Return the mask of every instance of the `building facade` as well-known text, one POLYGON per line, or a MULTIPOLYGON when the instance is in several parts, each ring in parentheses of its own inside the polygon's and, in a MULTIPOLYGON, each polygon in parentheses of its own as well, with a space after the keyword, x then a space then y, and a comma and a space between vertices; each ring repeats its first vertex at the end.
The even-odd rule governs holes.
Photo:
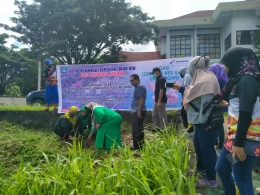
POLYGON ((162 55, 165 54, 167 58, 174 58, 184 56, 208 55, 211 59, 211 63, 219 62, 225 51, 232 47, 242 47, 255 49, 253 44, 257 31, 257 25, 260 25, 260 20, 258 16, 260 13, 260 0, 251 0, 249 1, 242 1, 223 3, 219 3, 215 10, 198 11, 177 18, 166 20, 159 20, 154 22, 160 29, 160 40, 159 44, 156 48, 156 51, 160 51, 162 55))

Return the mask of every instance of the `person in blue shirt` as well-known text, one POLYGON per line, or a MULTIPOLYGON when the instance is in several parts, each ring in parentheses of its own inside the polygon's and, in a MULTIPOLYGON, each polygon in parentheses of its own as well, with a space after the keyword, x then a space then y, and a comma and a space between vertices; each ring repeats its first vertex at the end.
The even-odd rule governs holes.
MULTIPOLYGON (((223 89, 225 85, 228 80, 228 78, 225 72, 224 67, 223 65, 219 64, 214 64, 209 67, 209 68, 216 76, 221 90, 223 89)), ((215 144, 218 148, 220 151, 223 147, 224 141, 224 129, 223 124, 218 130, 218 139, 215 144)), ((223 114, 225 112, 227 112, 227 108, 222 107, 223 114)))
POLYGON ((56 67, 54 66, 52 66, 52 60, 48 59, 45 60, 46 66, 46 68, 43 74, 43 77, 46 81, 46 89, 45 93, 46 97, 46 102, 45 111, 49 111, 49 106, 50 106, 52 102, 52 97, 53 99, 54 105, 54 109, 57 110, 58 108, 58 90, 56 74, 56 67))
POLYGON ((135 88, 132 99, 131 106, 132 127, 133 143, 133 148, 131 149, 136 150, 141 149, 144 141, 144 128, 143 124, 146 114, 146 107, 145 102, 147 93, 146 88, 145 86, 140 83, 140 79, 138 75, 134 74, 130 76, 130 82, 135 88))
MULTIPOLYGON (((182 97, 186 88, 187 87, 191 84, 192 80, 191 76, 190 75, 187 67, 183 67, 179 69, 178 72, 181 78, 183 78, 183 81, 182 86, 178 85, 175 81, 173 88, 179 91, 182 95, 182 97)), ((182 107, 181 112, 181 116, 183 124, 184 128, 185 126, 185 132, 188 129, 187 133, 191 133, 191 136, 194 131, 193 126, 188 123, 187 114, 187 113, 183 106, 182 107)))

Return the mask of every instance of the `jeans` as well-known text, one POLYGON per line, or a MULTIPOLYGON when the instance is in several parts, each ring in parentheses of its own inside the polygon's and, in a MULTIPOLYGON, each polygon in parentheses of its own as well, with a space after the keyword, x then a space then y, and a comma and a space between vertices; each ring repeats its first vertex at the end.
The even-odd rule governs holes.
POLYGON ((223 148, 225 134, 224 136, 224 127, 222 124, 219 128, 218 126, 217 135, 218 139, 216 139, 215 145, 217 145, 220 150, 223 148))
POLYGON ((235 187, 235 183, 238 188, 240 195, 254 195, 254 192, 252 180, 252 170, 253 170, 256 157, 248 155, 245 161, 243 162, 239 162, 233 165, 228 161, 226 157, 230 152, 224 147, 223 147, 216 166, 216 170, 222 182, 225 194, 226 195, 236 195, 235 187), (233 176, 232 178, 232 174, 233 172, 233 176))
POLYGON ((57 85, 55 86, 46 86, 45 97, 46 95, 46 104, 49 105, 51 104, 51 99, 52 95, 53 97, 54 104, 58 104, 58 87, 57 85))
POLYGON ((142 111, 141 114, 142 118, 140 118, 137 116, 137 112, 131 114, 132 120, 132 129, 133 141, 133 145, 135 149, 141 149, 144 141, 144 128, 143 123, 145 118, 146 112, 147 111, 142 111))
POLYGON ((216 180, 216 173, 215 169, 216 161, 216 151, 215 153, 214 145, 216 138, 217 129, 213 129, 207 130, 203 129, 200 125, 195 125, 195 132, 193 141, 194 143, 195 150, 197 162, 197 170, 206 170, 206 179, 209 180, 216 180))

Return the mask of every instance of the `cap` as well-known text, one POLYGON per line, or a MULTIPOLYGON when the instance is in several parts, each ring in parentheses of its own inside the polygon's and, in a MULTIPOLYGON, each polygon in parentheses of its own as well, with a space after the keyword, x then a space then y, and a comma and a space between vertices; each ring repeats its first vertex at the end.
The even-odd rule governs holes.
POLYGON ((158 71, 161 72, 161 71, 158 67, 154 67, 156 68, 153 68, 152 72, 149 74, 153 74, 158 71))

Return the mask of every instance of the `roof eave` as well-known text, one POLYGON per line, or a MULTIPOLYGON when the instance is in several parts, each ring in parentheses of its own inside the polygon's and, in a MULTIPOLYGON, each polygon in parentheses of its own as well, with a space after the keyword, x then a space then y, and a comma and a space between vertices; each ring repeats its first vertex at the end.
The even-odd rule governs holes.
POLYGON ((251 1, 250 3, 247 1, 239 1, 237 2, 219 3, 212 15, 213 16, 207 17, 185 18, 176 19, 160 20, 154 21, 154 24, 158 26, 159 28, 168 27, 184 26, 193 25, 201 25, 214 24, 221 12, 228 11, 247 10, 251 9, 256 11, 257 15, 259 14, 259 9, 260 11, 259 5, 259 1, 251 1))

